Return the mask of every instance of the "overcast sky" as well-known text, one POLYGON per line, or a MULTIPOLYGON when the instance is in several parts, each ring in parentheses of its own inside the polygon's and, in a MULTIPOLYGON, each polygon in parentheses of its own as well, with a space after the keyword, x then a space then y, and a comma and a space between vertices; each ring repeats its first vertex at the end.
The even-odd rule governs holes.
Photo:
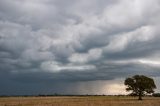
POLYGON ((68 94, 125 94, 125 88, 123 84, 125 78, 137 74, 141 74, 146 75, 155 79, 157 86, 157 92, 160 91, 160 13, 160 0, 0 0, 0 95, 39 94, 51 94, 55 93, 68 94))

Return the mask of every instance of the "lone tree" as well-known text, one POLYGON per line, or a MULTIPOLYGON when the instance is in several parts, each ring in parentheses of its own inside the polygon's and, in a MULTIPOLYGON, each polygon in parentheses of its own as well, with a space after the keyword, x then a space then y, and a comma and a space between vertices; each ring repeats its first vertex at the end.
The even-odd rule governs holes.
POLYGON ((131 91, 133 92, 130 94, 135 95, 139 96, 138 100, 142 100, 142 96, 148 93, 149 94, 154 93, 154 88, 155 90, 156 86, 153 79, 143 75, 136 75, 130 78, 126 78, 124 84, 127 86, 126 91, 131 91))

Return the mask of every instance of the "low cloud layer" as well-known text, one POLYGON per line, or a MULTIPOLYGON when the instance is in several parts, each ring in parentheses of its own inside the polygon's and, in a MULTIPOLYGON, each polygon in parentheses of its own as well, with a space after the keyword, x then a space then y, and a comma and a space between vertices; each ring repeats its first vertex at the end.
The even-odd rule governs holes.
MULTIPOLYGON (((98 84, 97 81, 102 81, 101 85, 102 85, 101 91, 103 91, 103 81, 106 81, 106 92, 98 92, 102 94, 108 92, 110 84, 107 81, 117 81, 117 85, 114 85, 115 89, 123 84, 123 81, 119 82, 117 79, 123 79, 129 76, 137 74, 142 74, 159 79, 160 75, 160 32, 160 4, 159 0, 131 0, 133 1, 125 0, 100 0, 102 1, 94 0, 66 0, 1 0, 0 3, 0 87, 1 85, 0 94, 31 94, 56 93, 54 92, 63 93, 93 93, 88 90, 86 92, 80 92, 79 88, 83 88, 84 91, 90 87, 79 83, 87 83, 94 82, 94 85, 98 84), (72 88, 74 85, 78 89, 73 92, 72 88)), ((95 86, 92 88, 100 90, 101 89, 95 86)))

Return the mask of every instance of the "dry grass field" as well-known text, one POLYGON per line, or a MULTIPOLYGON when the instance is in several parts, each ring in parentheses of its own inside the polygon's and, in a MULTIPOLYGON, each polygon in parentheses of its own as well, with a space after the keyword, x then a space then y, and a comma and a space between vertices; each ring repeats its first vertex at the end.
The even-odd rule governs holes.
POLYGON ((160 98, 149 97, 145 97, 143 101, 138 101, 137 98, 131 97, 124 97, 100 96, 95 96, 75 97, 70 97, 64 96, 62 97, 4 97, 0 98, 0 106, 160 106, 160 98))

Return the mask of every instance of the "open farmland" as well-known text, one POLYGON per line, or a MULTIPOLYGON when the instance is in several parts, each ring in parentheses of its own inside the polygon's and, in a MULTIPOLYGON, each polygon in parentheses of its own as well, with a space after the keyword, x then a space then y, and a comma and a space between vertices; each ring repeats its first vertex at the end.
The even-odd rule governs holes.
POLYGON ((83 96, 81 97, 77 96, 69 97, 65 96, 63 96, 58 97, 4 97, 0 98, 0 106, 160 106, 160 99, 158 96, 157 98, 153 97, 144 97, 144 100, 142 101, 138 101, 137 98, 131 97, 123 97, 105 96, 83 96))

